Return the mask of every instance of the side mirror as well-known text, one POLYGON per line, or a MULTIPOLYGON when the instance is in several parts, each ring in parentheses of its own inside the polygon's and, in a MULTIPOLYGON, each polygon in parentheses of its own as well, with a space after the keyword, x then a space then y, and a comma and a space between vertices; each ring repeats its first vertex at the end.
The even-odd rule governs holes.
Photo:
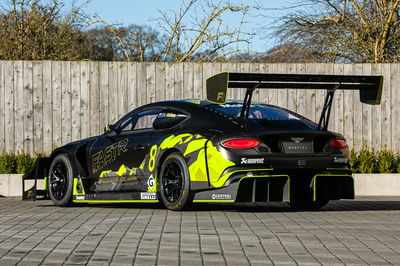
POLYGON ((177 125, 186 119, 189 116, 182 114, 166 114, 163 116, 158 116, 153 122, 153 128, 157 130, 159 130, 171 128, 177 125))
POLYGON ((107 124, 104 129, 105 134, 108 136, 112 136, 116 135, 116 133, 115 126, 111 124, 107 124))

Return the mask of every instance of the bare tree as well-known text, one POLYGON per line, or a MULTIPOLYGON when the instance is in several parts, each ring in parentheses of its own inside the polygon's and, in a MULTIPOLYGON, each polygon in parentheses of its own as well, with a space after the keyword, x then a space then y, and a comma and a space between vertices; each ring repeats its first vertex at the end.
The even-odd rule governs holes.
POLYGON ((183 3, 178 11, 160 11, 161 17, 158 19, 160 27, 164 30, 163 46, 160 52, 160 61, 176 61, 180 62, 196 60, 197 61, 214 61, 227 56, 244 51, 241 45, 250 43, 253 34, 244 32, 242 28, 246 21, 245 19, 248 14, 250 9, 258 7, 253 6, 233 4, 233 1, 224 1, 220 0, 215 3, 209 0, 205 1, 192 0, 183 3), (223 16, 229 12, 234 12, 238 19, 237 26, 225 24, 223 16))
POLYGON ((76 60, 84 58, 87 53, 85 39, 85 37, 81 30, 83 21, 80 16, 81 6, 72 6, 70 10, 66 11, 63 3, 59 0, 12 0, 0 6, 0 60, 42 60, 46 59, 51 60, 76 60))
POLYGON ((400 33, 399 0, 305 0, 300 3, 303 7, 294 11, 289 15, 284 17, 279 27, 276 31, 282 43, 293 43, 300 46, 313 56, 315 61, 346 62, 400 62, 400 33))

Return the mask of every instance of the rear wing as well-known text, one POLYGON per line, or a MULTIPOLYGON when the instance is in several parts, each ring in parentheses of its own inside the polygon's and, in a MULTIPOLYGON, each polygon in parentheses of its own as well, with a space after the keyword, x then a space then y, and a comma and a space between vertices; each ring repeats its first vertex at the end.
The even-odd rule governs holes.
POLYGON ((317 89, 326 90, 328 93, 321 116, 319 125, 319 129, 327 130, 334 91, 338 89, 343 90, 358 90, 360 95, 360 101, 367 104, 376 105, 380 104, 381 100, 383 85, 383 76, 361 76, 339 75, 319 75, 297 74, 269 74, 247 73, 233 73, 223 72, 218 74, 214 75, 207 79, 206 83, 207 91, 207 100, 218 104, 222 104, 226 102, 226 94, 228 88, 242 88, 246 89, 246 93, 241 114, 242 126, 246 128, 247 118, 251 102, 252 92, 256 89, 317 89))

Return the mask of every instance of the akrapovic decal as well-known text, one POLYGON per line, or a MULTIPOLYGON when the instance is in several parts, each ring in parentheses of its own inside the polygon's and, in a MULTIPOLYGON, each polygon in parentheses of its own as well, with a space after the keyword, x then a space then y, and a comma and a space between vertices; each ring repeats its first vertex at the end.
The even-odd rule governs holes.
POLYGON ((103 150, 100 151, 96 153, 92 156, 92 165, 93 173, 94 173, 105 167, 113 162, 117 159, 117 157, 124 153, 128 151, 126 147, 129 141, 128 139, 125 139, 118 142, 108 146, 103 150))
POLYGON ((264 162, 264 158, 241 158, 241 164, 263 164, 264 162))

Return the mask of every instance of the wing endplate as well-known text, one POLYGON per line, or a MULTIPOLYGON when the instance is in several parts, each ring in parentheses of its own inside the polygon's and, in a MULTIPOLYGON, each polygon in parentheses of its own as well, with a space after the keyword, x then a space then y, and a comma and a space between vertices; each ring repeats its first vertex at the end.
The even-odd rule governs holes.
POLYGON ((227 72, 223 72, 210 77, 206 80, 207 96, 207 100, 214 103, 222 104, 226 102, 226 96, 228 85, 229 77, 229 73, 227 72))

